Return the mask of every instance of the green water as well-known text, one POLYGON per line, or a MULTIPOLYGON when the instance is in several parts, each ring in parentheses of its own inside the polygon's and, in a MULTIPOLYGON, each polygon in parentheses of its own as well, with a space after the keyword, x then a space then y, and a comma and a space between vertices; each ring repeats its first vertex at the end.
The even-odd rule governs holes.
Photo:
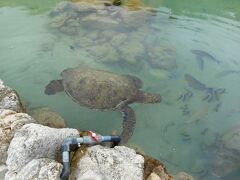
MULTIPOLYGON (((150 22, 141 25, 138 32, 128 30, 124 31, 128 36, 130 55, 123 58, 131 60, 131 52, 136 54, 135 45, 130 43, 144 40, 144 45, 151 48, 160 47, 166 47, 175 52, 177 68, 171 71, 167 71, 150 66, 145 56, 141 56, 139 61, 129 64, 125 61, 119 61, 112 63, 104 63, 83 49, 76 47, 76 39, 85 36, 95 36, 97 30, 92 25, 90 29, 84 29, 77 35, 68 35, 53 30, 48 26, 51 19, 47 14, 61 0, 41 1, 29 1, 1 0, 0 5, 0 77, 10 86, 17 90, 26 104, 31 108, 49 106, 63 116, 68 126, 81 129, 91 129, 103 134, 108 134, 115 130, 119 133, 121 132, 121 113, 109 111, 104 112, 96 111, 77 105, 64 93, 59 93, 53 96, 44 95, 44 88, 50 80, 59 78, 60 72, 67 67, 88 66, 124 74, 132 74, 142 79, 144 83, 143 90, 150 92, 161 93, 163 100, 161 104, 131 104, 136 114, 137 122, 134 134, 129 143, 138 146, 147 153, 160 160, 165 164, 171 173, 186 171, 197 179, 221 179, 216 177, 209 171, 209 161, 202 152, 202 144, 210 144, 214 142, 216 136, 239 124, 240 106, 239 100, 240 76, 236 72, 219 78, 219 73, 229 70, 240 71, 240 21, 240 2, 236 0, 225 1, 221 0, 197 1, 190 0, 178 1, 160 1, 145 0, 146 4, 159 9, 160 13, 152 17, 150 22), (219 97, 219 101, 208 102, 202 100, 204 92, 191 88, 184 79, 184 74, 190 74, 203 83, 210 87, 225 88, 226 92, 219 97), (204 59, 204 70, 200 69, 196 56, 190 51, 198 49, 207 52, 221 62, 217 63, 208 58, 204 59), (194 94, 188 101, 182 102, 177 99, 184 92, 187 87, 194 94), (216 112, 215 108, 220 103, 220 109, 216 112), (175 18, 169 18, 170 11, 175 18), (184 113, 184 108, 189 114, 184 113)), ((100 41, 101 36, 96 36, 95 40, 100 41)), ((231 176, 224 179, 239 179, 231 176)), ((159 59, 163 58, 159 54, 159 59)))

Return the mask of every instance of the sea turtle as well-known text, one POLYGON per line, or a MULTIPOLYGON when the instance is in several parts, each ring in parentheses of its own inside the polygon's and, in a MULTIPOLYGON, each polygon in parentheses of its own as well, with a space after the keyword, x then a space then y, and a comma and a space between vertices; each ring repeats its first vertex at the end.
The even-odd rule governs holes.
POLYGON ((126 143, 133 133, 134 128, 136 121, 134 112, 131 107, 128 106, 128 104, 136 102, 141 103, 156 103, 160 102, 161 98, 159 94, 153 94, 144 92, 139 90, 142 86, 142 81, 138 78, 134 76, 128 75, 120 75, 109 72, 93 69, 73 68, 69 68, 64 70, 61 74, 62 78, 61 80, 53 80, 46 86, 45 90, 45 94, 52 95, 56 93, 64 90, 75 102, 83 106, 88 107, 92 109, 103 110, 111 110, 118 111, 122 112, 123 122, 123 129, 121 135, 121 144, 126 143))

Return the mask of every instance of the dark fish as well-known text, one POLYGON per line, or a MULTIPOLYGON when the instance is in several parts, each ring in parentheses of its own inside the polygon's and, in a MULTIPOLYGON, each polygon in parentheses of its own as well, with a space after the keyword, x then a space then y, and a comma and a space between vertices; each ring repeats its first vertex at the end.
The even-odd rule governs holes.
POLYGON ((189 74, 185 74, 184 76, 186 81, 187 81, 188 85, 194 89, 202 91, 205 91, 206 92, 206 96, 202 99, 204 100, 208 100, 206 101, 210 102, 214 100, 217 100, 218 102, 219 98, 219 95, 225 92, 227 90, 224 88, 218 88, 208 87, 204 84, 199 81, 189 74))
POLYGON ((221 62, 214 57, 208 53, 204 51, 200 50, 191 50, 192 54, 193 52, 194 54, 202 59, 208 59, 214 62, 219 64, 221 62))
POLYGON ((185 92, 178 97, 178 100, 181 100, 183 102, 188 101, 193 95, 193 93, 189 90, 185 88, 186 92, 185 92))
POLYGON ((201 135, 205 135, 208 131, 210 129, 206 128, 201 131, 201 135))
POLYGON ((205 70, 204 69, 204 59, 203 61, 202 57, 198 56, 196 57, 198 65, 201 71, 205 70))
POLYGON ((217 78, 221 78, 227 76, 228 75, 235 74, 239 74, 240 72, 240 71, 232 70, 227 70, 222 72, 221 72, 217 74, 216 75, 217 78))
POLYGON ((186 81, 187 81, 188 85, 194 89, 199 90, 201 90, 202 91, 207 89, 206 85, 202 83, 189 74, 185 74, 184 76, 186 81))
POLYGON ((176 123, 172 122, 168 124, 164 127, 163 132, 164 133, 166 133, 170 127, 174 126, 175 124, 176 123))
POLYGON ((214 107, 214 111, 217 112, 218 112, 220 107, 221 107, 222 103, 221 102, 219 103, 214 107))
POLYGON ((68 47, 72 50, 76 50, 75 49, 73 45, 71 45, 68 47))

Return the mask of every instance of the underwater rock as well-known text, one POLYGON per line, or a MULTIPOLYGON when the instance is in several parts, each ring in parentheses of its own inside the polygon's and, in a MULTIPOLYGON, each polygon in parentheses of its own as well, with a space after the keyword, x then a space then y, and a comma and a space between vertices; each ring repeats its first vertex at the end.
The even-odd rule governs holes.
POLYGON ((174 180, 194 180, 194 178, 190 175, 185 172, 181 172, 177 173, 174 177, 174 180))
POLYGON ((0 164, 3 163, 5 163, 7 158, 7 151, 9 147, 9 145, 16 131, 20 129, 22 126, 26 124, 35 122, 28 114, 22 113, 17 113, 13 111, 9 110, 2 110, 4 111, 0 112, 0 148, 0 164))
POLYGON ((74 40, 74 45, 73 46, 80 49, 81 48, 86 48, 86 47, 94 45, 94 40, 91 39, 87 37, 83 36, 84 37, 81 37, 77 39, 74 40))
POLYGON ((60 115, 49 108, 43 108, 39 109, 38 108, 35 112, 34 110, 33 116, 32 114, 33 117, 37 122, 38 123, 42 125, 54 128, 65 128, 66 126, 64 120, 60 115))
POLYGON ((43 158, 48 158, 58 160, 60 153, 60 148, 63 141, 66 137, 70 136, 79 137, 79 130, 66 128, 60 129, 51 128, 49 127, 31 123, 31 124, 24 125, 21 129, 16 132, 12 140, 8 149, 8 155, 6 163, 10 172, 12 173, 16 173, 20 171, 23 166, 29 162, 34 159, 43 158))
POLYGON ((117 52, 110 44, 106 43, 104 44, 99 45, 95 46, 92 46, 87 48, 87 52, 93 56, 96 60, 97 62, 108 63, 113 63, 118 61, 119 60, 119 56, 117 52))
POLYGON ((127 35, 123 33, 119 33, 113 36, 112 37, 111 41, 110 42, 112 46, 116 47, 116 48, 121 46, 125 41, 126 43, 127 37, 127 35))
POLYGON ((205 150, 204 148, 205 154, 206 155, 208 156, 211 161, 209 161, 211 166, 210 170, 213 175, 220 178, 225 178, 233 173, 234 173, 240 170, 240 147, 239 143, 240 141, 240 127, 238 126, 234 128, 229 130, 221 136, 217 136, 216 140, 215 141, 212 145, 206 145, 205 150))
POLYGON ((0 109, 7 109, 12 110, 18 112, 25 112, 24 108, 22 104, 19 96, 16 91, 5 85, 4 84, 2 80, 0 78, 0 109))
POLYGON ((224 147, 229 148, 227 149, 235 150, 240 152, 240 126, 238 126, 228 131, 223 135, 222 140, 224 147))
POLYGON ((85 27, 86 28, 94 28, 98 27, 97 28, 102 30, 107 29, 111 29, 117 27, 117 26, 119 23, 119 22, 115 20, 110 17, 106 16, 107 17, 103 16, 99 16, 98 14, 91 14, 87 16, 82 18, 81 21, 81 25, 85 27))
POLYGON ((106 29, 99 32, 99 37, 102 38, 107 39, 109 41, 113 38, 119 34, 123 34, 121 33, 120 33, 114 30, 108 29, 106 29))
POLYGON ((68 19, 71 17, 69 16, 65 13, 62 13, 62 14, 51 19, 51 21, 49 23, 50 26, 54 28, 59 28, 65 25, 65 23, 67 20, 68 19))
POLYGON ((118 48, 120 55, 124 61, 131 65, 135 65, 135 64, 140 62, 142 58, 140 57, 144 55, 145 49, 142 43, 138 41, 127 41, 119 47, 118 48))
POLYGON ((98 145, 94 146, 88 148, 85 154, 81 158, 78 163, 78 165, 74 175, 77 179, 81 179, 84 177, 92 177, 95 175, 99 179, 112 180, 123 180, 127 179, 142 180, 143 176, 143 166, 144 160, 142 156, 138 154, 133 150, 124 146, 115 146, 114 148, 110 148, 104 147, 98 145))
POLYGON ((152 68, 163 69, 170 72, 175 71, 177 68, 176 57, 176 53, 175 49, 169 47, 155 46, 156 47, 149 48, 148 51, 148 56, 150 57, 148 60, 149 63, 152 68))
POLYGON ((5 180, 31 180, 35 179, 40 180, 59 180, 60 178, 60 174, 62 170, 62 164, 61 164, 54 160, 45 158, 40 158, 42 159, 34 159, 28 163, 16 174, 11 172, 7 172, 5 176, 5 180))
POLYGON ((152 16, 152 14, 147 11, 143 10, 134 11, 130 11, 123 9, 124 10, 120 11, 120 17, 122 18, 122 22, 126 27, 131 28, 138 28, 144 25, 148 24, 152 16))

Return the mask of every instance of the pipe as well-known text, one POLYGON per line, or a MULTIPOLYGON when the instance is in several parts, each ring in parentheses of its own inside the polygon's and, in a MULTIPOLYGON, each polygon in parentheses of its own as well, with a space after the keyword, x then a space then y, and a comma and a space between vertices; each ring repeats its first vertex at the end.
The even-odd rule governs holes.
MULTIPOLYGON (((100 135, 96 136, 94 132, 93 135, 80 137, 81 138, 71 137, 67 137, 64 141, 61 147, 62 153, 62 158, 63 168, 62 172, 60 176, 61 180, 68 180, 68 179, 70 172, 70 152, 80 146, 80 144, 86 144, 91 145, 98 144, 104 142, 113 142, 114 145, 118 145, 121 139, 120 136, 102 136, 100 135)), ((90 133, 92 133, 91 131, 90 133)))

